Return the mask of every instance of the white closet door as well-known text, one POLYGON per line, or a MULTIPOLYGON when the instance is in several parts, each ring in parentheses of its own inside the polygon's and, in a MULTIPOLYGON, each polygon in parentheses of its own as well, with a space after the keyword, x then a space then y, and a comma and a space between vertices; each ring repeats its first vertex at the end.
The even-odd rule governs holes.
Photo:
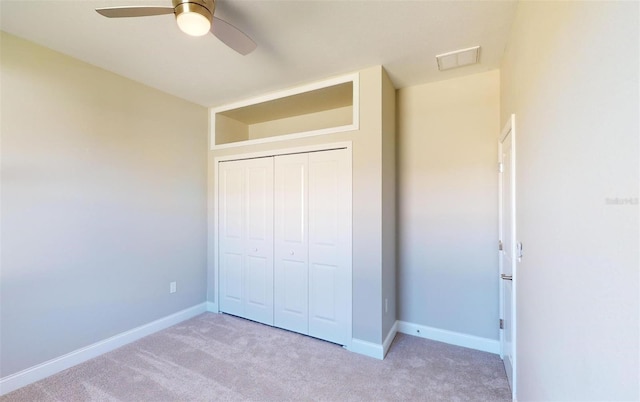
POLYGON ((289 330, 301 333, 308 334, 308 186, 308 154, 295 154, 275 157, 275 257, 274 278, 275 290, 274 309, 274 325, 289 330))
POLYGON ((220 226, 219 230, 220 242, 220 307, 221 311, 237 315, 273 326, 273 158, 260 158, 256 159, 220 163, 220 181, 219 194, 220 226))
POLYGON ((219 296, 220 310, 232 314, 241 316, 244 312, 243 301, 243 271, 245 246, 244 241, 244 202, 245 198, 244 181, 245 171, 243 162, 225 162, 219 164, 219 232, 219 258, 220 276, 219 296))
POLYGON ((246 213, 246 242, 247 246, 245 272, 245 317, 260 322, 273 325, 273 158, 261 158, 246 161, 246 192, 245 207, 246 213))
POLYGON ((351 247, 351 169, 346 149, 322 152, 315 152, 309 154, 309 267, 309 335, 340 344, 346 344, 351 322, 351 247))

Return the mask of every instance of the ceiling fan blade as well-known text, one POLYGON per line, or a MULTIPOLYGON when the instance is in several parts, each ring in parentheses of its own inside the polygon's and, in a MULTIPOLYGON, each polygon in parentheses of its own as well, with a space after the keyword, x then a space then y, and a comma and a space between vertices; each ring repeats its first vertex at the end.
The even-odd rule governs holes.
POLYGON ((214 16, 211 31, 216 37, 228 46, 242 55, 247 55, 258 47, 254 41, 239 29, 227 22, 214 16))
POLYGON ((99 8, 95 11, 106 17, 112 18, 133 17, 154 16, 156 15, 173 14, 175 9, 171 7, 153 6, 122 6, 120 7, 115 7, 99 8))

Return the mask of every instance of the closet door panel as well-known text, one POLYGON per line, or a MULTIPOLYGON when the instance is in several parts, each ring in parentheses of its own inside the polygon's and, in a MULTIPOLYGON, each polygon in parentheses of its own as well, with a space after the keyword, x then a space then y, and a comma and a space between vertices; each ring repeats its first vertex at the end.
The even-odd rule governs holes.
POLYGON ((242 287, 242 271, 243 273, 242 264, 242 260, 243 258, 241 254, 226 252, 223 256, 223 265, 226 267, 225 272, 224 285, 225 283, 224 292, 225 299, 226 299, 231 303, 238 303, 238 308, 241 308, 243 294, 242 287))
POLYGON ((247 317, 258 321, 260 313, 265 309, 271 308, 272 304, 270 298, 272 291, 268 288, 271 283, 271 270, 269 269, 267 259, 261 257, 257 257, 249 255, 246 259, 245 291, 247 308, 248 312, 247 317), (256 317, 252 317, 249 311, 256 310, 253 313, 258 315, 256 317))
POLYGON ((334 150, 309 154, 309 285, 310 289, 309 300, 309 335, 341 344, 346 344, 350 322, 350 302, 349 298, 351 284, 350 239, 347 232, 350 227, 348 220, 350 216, 350 190, 349 169, 346 150, 334 150))
POLYGON ((246 230, 248 241, 263 245, 267 241, 272 241, 272 224, 273 218, 272 214, 273 202, 273 170, 271 158, 267 160, 259 159, 246 161, 249 166, 246 168, 246 230))
POLYGON ((275 325, 279 327, 304 334, 308 334, 308 291, 307 287, 308 269, 305 263, 284 260, 279 267, 278 274, 276 281, 276 296, 275 300, 276 306, 274 321, 275 325))
POLYGON ((274 322, 276 326, 301 333, 308 334, 308 220, 307 216, 308 202, 308 154, 296 154, 275 157, 275 267, 274 271, 275 291, 275 312, 274 322))
POLYGON ((220 311, 272 325, 273 319, 273 157, 223 162, 219 164, 219 225, 220 311))
POLYGON ((335 323, 338 319, 336 312, 340 310, 336 308, 336 290, 340 288, 337 282, 339 279, 339 267, 336 265, 312 264, 311 270, 312 294, 311 299, 313 302, 313 316, 315 320, 323 320, 329 323, 335 323))
POLYGON ((220 273, 220 294, 219 301, 221 310, 232 314, 243 315, 243 272, 244 248, 243 231, 244 209, 244 169, 241 163, 229 162, 220 164, 219 179, 219 249, 220 253, 219 260, 221 268, 220 273))
POLYGON ((244 161, 246 165, 245 172, 245 232, 244 299, 244 317, 273 326, 273 158, 260 158, 244 161))

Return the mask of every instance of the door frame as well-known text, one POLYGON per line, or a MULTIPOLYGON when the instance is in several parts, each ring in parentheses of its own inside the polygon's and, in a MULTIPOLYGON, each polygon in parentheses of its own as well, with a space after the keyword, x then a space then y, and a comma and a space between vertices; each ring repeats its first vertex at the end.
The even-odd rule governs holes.
MULTIPOLYGON (((219 207, 218 203, 219 189, 219 162, 266 157, 272 157, 291 154, 327 151, 339 149, 346 149, 349 169, 347 188, 349 189, 348 199, 350 203, 347 220, 348 226, 348 238, 347 251, 349 255, 353 255, 352 239, 353 227, 353 203, 352 190, 353 186, 352 153, 352 141, 345 141, 335 143, 319 144, 297 147, 280 148, 272 150, 231 154, 214 157, 213 170, 213 180, 214 180, 212 201, 208 206, 208 253, 207 257, 209 274, 211 261, 213 262, 213 278, 207 276, 207 297, 209 301, 210 290, 213 290, 213 302, 207 302, 207 311, 219 313, 219 286, 220 282, 219 277, 219 207)), ((347 339, 344 347, 349 350, 351 349, 353 321, 352 310, 353 303, 352 286, 353 276, 352 259, 350 259, 348 268, 349 272, 348 277, 349 283, 347 284, 348 292, 347 298, 350 302, 348 309, 348 320, 347 339)))
MULTIPOLYGON (((509 118, 501 132, 498 143, 498 161, 500 169, 498 175, 498 231, 499 241, 503 240, 503 177, 502 160, 503 142, 510 134, 511 138, 511 175, 510 180, 511 194, 508 195, 511 199, 511 231, 512 235, 511 248, 509 252, 511 255, 512 288, 511 307, 511 313, 512 345, 512 399, 516 401, 517 379, 517 349, 516 344, 517 336, 517 272, 516 268, 517 264, 516 245, 517 233, 516 216, 516 147, 515 114, 511 114, 509 118)), ((503 280, 499 277, 500 318, 504 319, 505 314, 503 280)), ((504 360, 504 330, 500 329, 500 357, 504 360)), ((504 273, 503 265, 499 249, 498 253, 499 275, 504 273)))

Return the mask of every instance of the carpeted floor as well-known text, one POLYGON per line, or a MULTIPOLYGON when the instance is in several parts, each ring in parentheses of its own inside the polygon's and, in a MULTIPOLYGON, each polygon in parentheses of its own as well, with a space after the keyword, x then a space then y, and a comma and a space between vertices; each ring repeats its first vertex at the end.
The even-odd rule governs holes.
POLYGON ((221 400, 242 401, 246 400, 259 401, 454 401, 463 400, 486 401, 509 401, 510 393, 505 373, 499 356, 402 334, 397 335, 385 360, 381 361, 346 351, 337 345, 227 315, 206 313, 192 319, 1 397, 0 402, 19 401, 205 401, 221 400))

